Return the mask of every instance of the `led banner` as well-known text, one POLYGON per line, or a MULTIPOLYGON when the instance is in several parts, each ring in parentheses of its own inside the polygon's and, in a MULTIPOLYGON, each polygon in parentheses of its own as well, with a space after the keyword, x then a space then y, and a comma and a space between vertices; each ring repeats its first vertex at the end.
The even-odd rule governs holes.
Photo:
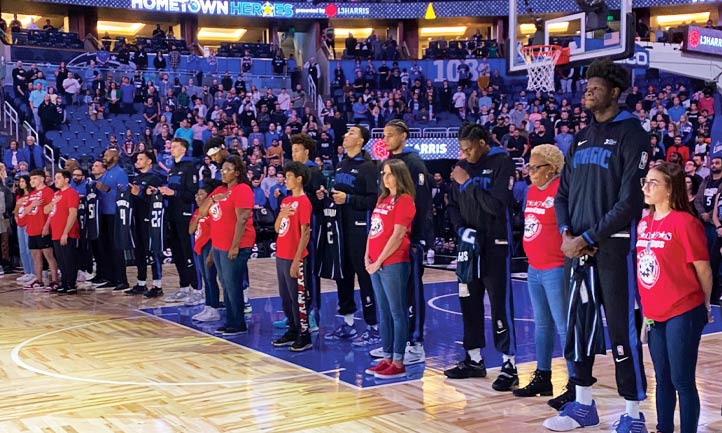
POLYGON ((691 53, 709 54, 710 55, 722 56, 722 30, 689 25, 687 31, 686 42, 682 46, 682 50, 691 53))
MULTIPOLYGON (((460 158, 460 147, 457 138, 413 138, 406 141, 407 147, 412 147, 418 151, 421 158, 425 160, 448 159, 452 159, 456 160, 460 158)), ((384 159, 388 156, 382 139, 372 139, 366 145, 364 149, 371 154, 374 159, 384 159)))

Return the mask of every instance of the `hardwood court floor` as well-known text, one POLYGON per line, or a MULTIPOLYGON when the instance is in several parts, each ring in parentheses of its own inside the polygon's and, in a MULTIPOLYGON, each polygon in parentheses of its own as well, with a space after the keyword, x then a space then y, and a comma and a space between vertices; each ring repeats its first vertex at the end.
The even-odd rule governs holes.
MULTIPOLYGON (((553 413, 541 399, 516 399, 512 395, 493 392, 490 385, 497 372, 491 371, 488 378, 453 382, 445 380, 442 371, 427 369, 422 381, 363 390, 214 337, 137 312, 137 308, 161 305, 162 301, 148 301, 109 292, 84 292, 75 298, 19 290, 11 274, 0 279, 0 433, 157 433, 276 432, 450 432, 463 431, 496 433, 543 432, 540 422, 553 413)), ((722 385, 717 376, 722 370, 722 335, 705 336, 701 349, 698 374, 703 406, 700 433, 722 432, 720 412, 722 385)), ((602 416, 601 428, 588 431, 608 431, 624 405, 616 395, 611 358, 600 358, 596 372, 600 380, 595 392, 602 416)), ((274 262, 266 259, 250 262, 252 297, 276 296, 274 262)), ((453 273, 427 270, 426 282, 453 280, 453 273)), ((554 365, 556 391, 566 380, 563 363, 556 359, 554 365)), ((652 398, 642 404, 651 431, 654 425, 654 406, 652 398)), ((177 280, 173 268, 165 265, 165 287, 172 288, 177 280)), ((654 389, 651 363, 645 349, 650 392, 654 389)), ((519 366, 523 383, 535 365, 528 364, 519 366)), ((334 290, 333 284, 324 284, 324 290, 334 290)))

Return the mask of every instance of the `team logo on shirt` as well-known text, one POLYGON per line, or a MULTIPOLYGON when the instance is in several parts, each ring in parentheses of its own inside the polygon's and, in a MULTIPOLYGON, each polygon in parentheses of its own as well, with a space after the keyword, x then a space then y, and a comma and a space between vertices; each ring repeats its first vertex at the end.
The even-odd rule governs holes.
POLYGON ((534 214, 528 214, 525 219, 524 224, 524 241, 531 241, 538 237, 541 231, 541 223, 534 214))
POLYGON ((549 209, 553 207, 554 205, 554 197, 552 196, 548 196, 544 201, 542 205, 544 208, 549 209))
POLYGON ((659 278, 660 274, 660 266, 656 256, 653 250, 646 250, 646 249, 640 252, 637 257, 638 261, 638 276, 642 286, 647 289, 651 289, 655 285, 659 278))
POLYGON ((198 240, 202 235, 202 224, 205 222, 206 218, 203 218, 199 219, 197 227, 194 235, 196 240, 198 240))
POLYGON ((647 222, 643 220, 638 225, 638 236, 642 236, 646 231, 647 227, 647 222))
POLYGON ((369 235, 369 238, 375 238, 382 234, 383 232, 383 223, 380 217, 374 216, 371 220, 369 235))
POLYGON ((218 221, 220 220, 222 216, 222 212, 220 206, 216 203, 215 203, 209 208, 209 213, 214 221, 218 221))
POLYGON ((280 224, 278 236, 281 237, 285 236, 288 232, 290 226, 290 222, 289 218, 285 217, 281 220, 280 224))

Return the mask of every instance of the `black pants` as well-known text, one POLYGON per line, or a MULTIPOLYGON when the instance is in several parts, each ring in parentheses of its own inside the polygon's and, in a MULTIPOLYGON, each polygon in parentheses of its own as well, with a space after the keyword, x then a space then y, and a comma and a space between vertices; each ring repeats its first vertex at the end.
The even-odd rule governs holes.
POLYGON ((79 239, 78 251, 78 257, 77 261, 79 270, 89 273, 93 273, 93 257, 91 245, 91 242, 86 239, 79 239))
POLYGON ((291 260, 276 258, 276 264, 277 278, 279 286, 279 293, 282 301, 282 305, 284 313, 288 319, 289 331, 295 334, 302 332, 308 332, 307 296, 305 284, 307 272, 310 270, 306 259, 301 262, 301 278, 294 278, 290 276, 291 260))
MULTIPOLYGON (((603 307, 613 355, 618 394, 628 400, 639 401, 646 399, 646 379, 644 370, 641 344, 638 336, 641 324, 641 312, 634 309, 637 302, 636 267, 635 247, 630 250, 630 239, 616 238, 604 242, 595 256, 597 267, 592 281, 594 286, 587 289, 594 290, 603 307)), ((595 356, 583 356, 581 362, 573 362, 574 370, 574 377, 569 379, 571 383, 581 386, 592 386, 597 380, 592 376, 595 356)), ((565 263, 565 275, 570 275, 571 260, 567 259, 565 263)), ((571 326, 568 330, 568 336, 575 331, 571 326)), ((568 337, 567 343, 574 341, 568 337)), ((569 352, 568 346, 564 352, 569 352)))
POLYGON ((127 283, 127 277, 125 269, 125 259, 124 250, 115 248, 114 234, 115 232, 115 215, 110 215, 102 214, 100 222, 101 223, 98 253, 103 257, 101 264, 103 268, 102 276, 112 283, 116 284, 127 283))
POLYGON ((376 311, 375 298, 370 277, 365 268, 364 258, 367 235, 365 227, 358 229, 344 230, 344 239, 343 278, 337 281, 337 285, 339 309, 339 315, 352 314, 356 311, 354 291, 354 276, 358 276, 363 313, 366 324, 372 326, 378 323, 376 311))
POLYGON ((426 306, 423 282, 424 264, 424 247, 420 244, 416 243, 412 243, 410 247, 410 269, 409 280, 407 286, 407 298, 409 306, 409 334, 408 338, 409 342, 423 342, 425 318, 425 306, 426 306))
POLYGON ((507 245, 500 245, 488 244, 481 259, 482 269, 482 279, 475 279, 467 285, 468 293, 460 292, 460 301, 463 321, 464 335, 464 348, 468 350, 484 348, 486 344, 485 337, 485 317, 484 294, 488 293, 491 310, 491 317, 493 337, 495 348, 500 352, 507 355, 514 355, 516 350, 516 342, 513 318, 513 302, 511 284, 510 261, 510 252, 507 245))
POLYGON ((150 239, 150 222, 139 217, 131 227, 134 245, 135 264, 137 268, 137 281, 147 281, 148 256, 153 255, 152 274, 153 281, 162 279, 162 259, 159 254, 153 254, 149 251, 150 239))
POLYGON ((172 257, 178 273, 180 287, 191 287, 198 290, 198 281, 193 258, 193 253, 191 245, 191 239, 188 230, 190 218, 181 220, 170 220, 169 223, 170 248, 172 253, 172 257))
POLYGON ((62 246, 59 241, 53 241, 54 254, 61 272, 61 287, 68 288, 75 288, 78 271, 78 239, 73 239, 69 238, 67 245, 62 246))
POLYGON ((311 223, 312 227, 310 240, 308 244, 308 251, 309 253, 306 259, 308 263, 308 272, 305 273, 305 281, 306 285, 307 301, 306 305, 309 312, 314 311, 319 312, 321 308, 321 278, 313 272, 316 268, 317 253, 316 250, 316 240, 319 229, 315 223, 316 217, 312 215, 311 223))

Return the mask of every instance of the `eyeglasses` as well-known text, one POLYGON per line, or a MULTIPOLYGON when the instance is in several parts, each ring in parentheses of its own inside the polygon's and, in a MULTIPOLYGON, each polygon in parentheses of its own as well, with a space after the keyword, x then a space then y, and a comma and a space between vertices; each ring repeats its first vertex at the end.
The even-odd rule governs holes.
POLYGON ((550 164, 541 164, 537 165, 527 165, 527 170, 530 172, 535 172, 544 167, 550 166, 550 164))
POLYGON ((657 180, 653 179, 641 178, 640 180, 640 184, 642 188, 648 187, 651 189, 657 188, 660 184, 661 183, 657 180))

